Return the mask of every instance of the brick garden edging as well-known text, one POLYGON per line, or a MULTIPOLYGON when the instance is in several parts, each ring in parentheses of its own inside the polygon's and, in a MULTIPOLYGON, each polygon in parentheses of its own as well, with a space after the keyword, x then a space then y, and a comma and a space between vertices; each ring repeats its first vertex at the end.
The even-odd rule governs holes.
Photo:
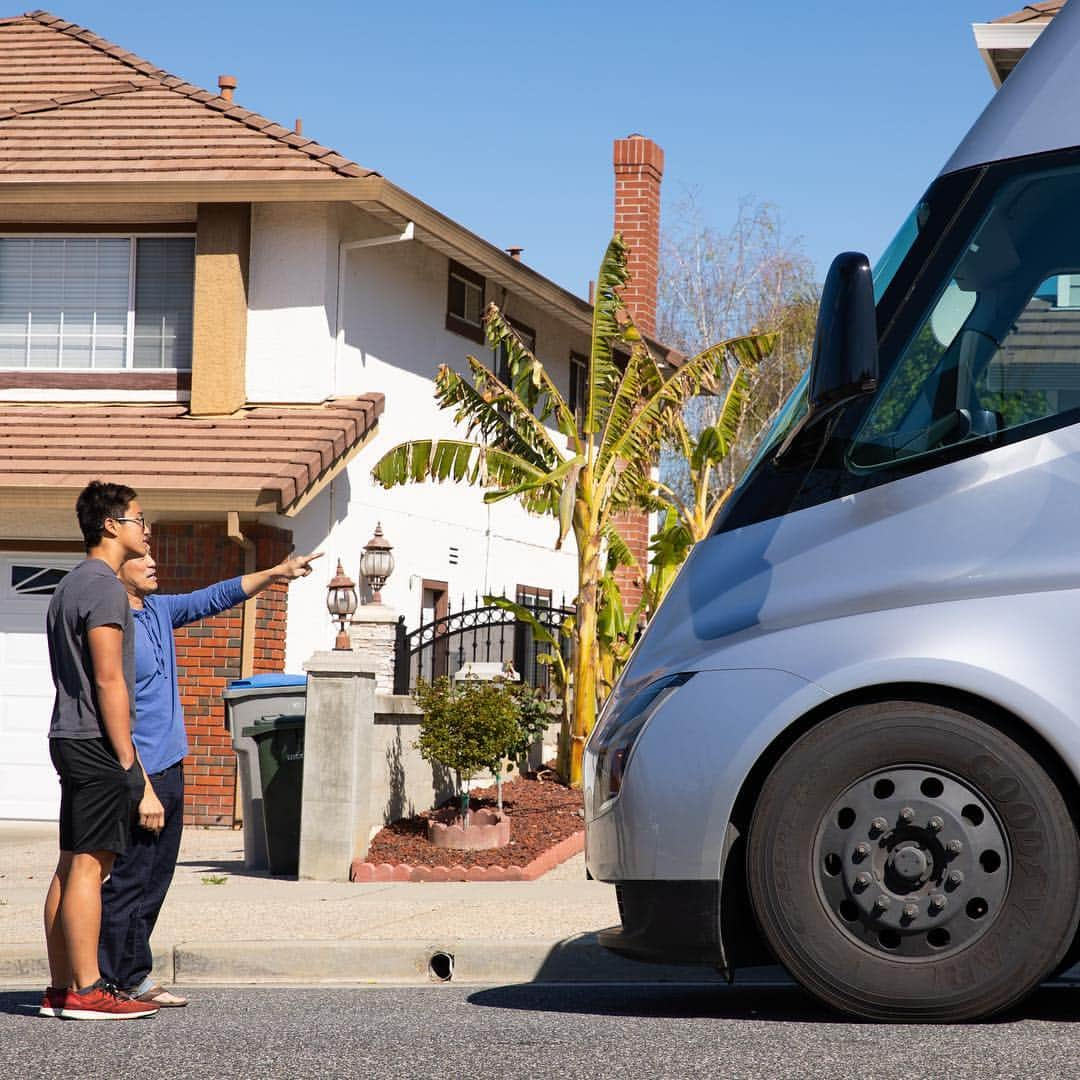
POLYGON ((532 881, 583 850, 585 834, 583 830, 571 834, 523 866, 502 865, 466 867, 460 864, 449 867, 441 866, 414 866, 407 864, 392 865, 385 863, 374 864, 358 859, 352 862, 350 880, 355 883, 394 882, 408 882, 532 881))

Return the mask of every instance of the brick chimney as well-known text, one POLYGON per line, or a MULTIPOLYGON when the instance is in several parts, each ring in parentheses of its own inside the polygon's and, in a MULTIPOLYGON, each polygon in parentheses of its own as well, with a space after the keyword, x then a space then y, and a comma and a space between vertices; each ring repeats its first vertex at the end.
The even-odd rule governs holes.
POLYGON ((622 293, 627 308, 639 329, 649 336, 655 336, 659 258, 660 189, 664 163, 664 152, 655 142, 639 134, 631 134, 627 138, 615 140, 614 147, 615 200, 614 229, 621 234, 628 247, 628 268, 632 279, 622 293))
MULTIPOLYGON (((655 336, 656 326, 659 255, 660 192, 665 153, 655 142, 639 134, 632 134, 624 139, 617 139, 614 144, 615 199, 614 229, 622 235, 628 250, 629 283, 622 291, 623 300, 638 329, 650 337, 655 336)), ((617 516, 613 524, 636 558, 642 581, 648 574, 649 516, 640 512, 626 512, 617 516)), ((642 591, 632 571, 620 567, 615 576, 625 610, 629 613, 638 603, 642 591)))

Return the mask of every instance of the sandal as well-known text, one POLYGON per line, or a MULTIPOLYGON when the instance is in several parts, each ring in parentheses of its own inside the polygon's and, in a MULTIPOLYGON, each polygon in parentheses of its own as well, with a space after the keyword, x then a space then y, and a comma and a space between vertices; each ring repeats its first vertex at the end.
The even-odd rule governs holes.
POLYGON ((134 1000, 153 1003, 163 1008, 176 1008, 188 1006, 188 999, 172 993, 159 985, 155 985, 145 992, 137 996, 134 1000))

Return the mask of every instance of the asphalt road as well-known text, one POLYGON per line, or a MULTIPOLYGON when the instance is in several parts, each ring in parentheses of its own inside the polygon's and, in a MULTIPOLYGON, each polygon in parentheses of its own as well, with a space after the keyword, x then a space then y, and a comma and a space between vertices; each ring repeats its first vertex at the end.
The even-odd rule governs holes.
POLYGON ((31 1010, 39 996, 25 991, 0 993, 0 1076, 23 1079, 60 1076, 173 1078, 332 1077, 546 1078, 675 1077, 774 1077, 959 1078, 1080 1076, 1080 993, 1075 989, 1043 989, 1014 1015, 986 1024, 943 1027, 858 1024, 831 1015, 794 989, 727 989, 698 987, 529 985, 485 988, 450 986, 342 989, 193 989, 188 1009, 164 1011, 153 1019, 118 1023, 84 1023, 39 1019, 31 1010))

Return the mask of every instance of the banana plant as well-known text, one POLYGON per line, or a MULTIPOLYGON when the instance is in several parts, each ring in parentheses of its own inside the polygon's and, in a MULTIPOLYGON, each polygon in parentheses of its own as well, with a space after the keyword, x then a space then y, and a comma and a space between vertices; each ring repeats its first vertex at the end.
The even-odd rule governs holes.
POLYGON ((388 451, 373 468, 373 478, 385 487, 432 480, 483 485, 486 503, 515 497, 530 511, 557 519, 556 549, 572 531, 576 543, 578 576, 569 777, 574 786, 581 785, 583 749, 597 713, 599 660, 597 622, 606 549, 616 536, 613 519, 620 510, 637 507, 652 488, 651 469, 664 439, 674 436, 681 409, 689 398, 702 392, 717 393, 727 384, 726 364, 757 364, 772 346, 773 334, 757 334, 730 339, 708 348, 669 372, 662 370, 627 313, 619 292, 629 282, 625 242, 616 234, 608 246, 598 274, 590 336, 587 394, 580 423, 549 373, 494 304, 486 308, 486 342, 496 352, 504 350, 510 374, 505 382, 472 355, 467 358, 471 380, 442 365, 435 378, 435 400, 463 427, 463 438, 411 440, 388 451))
POLYGON ((690 483, 688 499, 684 499, 670 487, 658 481, 653 482, 652 497, 645 497, 644 502, 663 515, 662 527, 652 536, 650 549, 653 553, 648 589, 650 610, 655 610, 668 590, 691 547, 709 535, 720 511, 734 487, 730 483, 718 488, 715 482, 716 471, 735 446, 749 395, 753 365, 742 357, 724 392, 716 420, 701 431, 696 438, 692 436, 682 415, 674 419, 668 444, 674 446, 687 463, 690 483))

